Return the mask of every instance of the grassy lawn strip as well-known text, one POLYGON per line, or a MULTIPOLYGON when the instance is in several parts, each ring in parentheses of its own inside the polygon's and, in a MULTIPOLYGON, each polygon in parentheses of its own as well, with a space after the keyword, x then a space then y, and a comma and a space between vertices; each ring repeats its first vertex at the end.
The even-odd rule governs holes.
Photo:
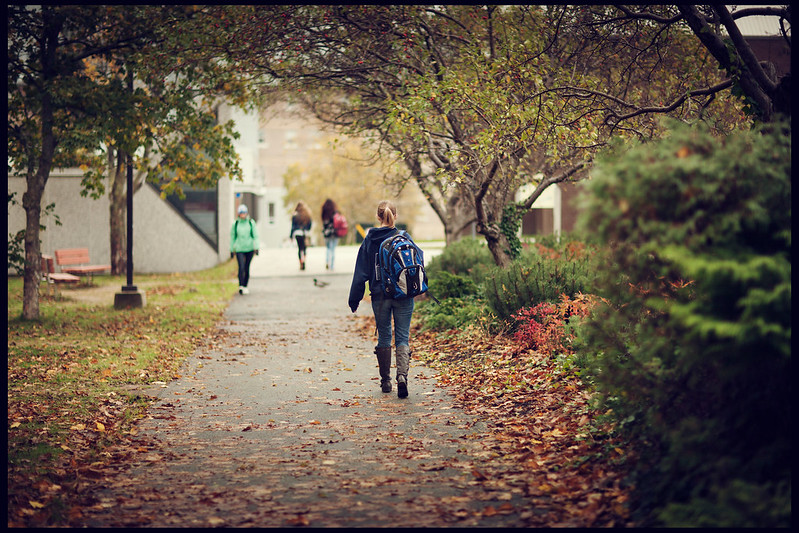
POLYGON ((141 391, 157 382, 167 382, 176 377, 183 362, 209 334, 216 332, 214 327, 235 292, 235 263, 231 261, 213 269, 192 273, 164 275, 138 275, 134 282, 146 295, 146 304, 142 309, 116 310, 113 306, 113 294, 126 284, 123 276, 95 276, 93 287, 63 288, 57 297, 48 296, 44 284, 40 301, 41 320, 21 321, 22 297, 22 278, 8 278, 8 526, 58 525, 65 522, 69 509, 70 483, 78 483, 74 472, 103 459, 103 449, 131 431, 131 422, 137 419, 152 399, 141 391), (84 297, 89 292, 101 294, 93 302, 84 297))

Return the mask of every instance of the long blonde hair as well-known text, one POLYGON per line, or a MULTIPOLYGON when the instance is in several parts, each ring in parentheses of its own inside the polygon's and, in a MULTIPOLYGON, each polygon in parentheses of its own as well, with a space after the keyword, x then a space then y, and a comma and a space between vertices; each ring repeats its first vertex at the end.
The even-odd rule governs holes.
POLYGON ((308 207, 304 202, 300 201, 296 206, 294 214, 297 218, 296 219, 300 224, 304 226, 311 222, 311 213, 308 207))
POLYGON ((381 223, 386 224, 390 227, 394 227, 397 216, 397 210, 393 203, 387 200, 382 200, 377 207, 377 216, 381 223))

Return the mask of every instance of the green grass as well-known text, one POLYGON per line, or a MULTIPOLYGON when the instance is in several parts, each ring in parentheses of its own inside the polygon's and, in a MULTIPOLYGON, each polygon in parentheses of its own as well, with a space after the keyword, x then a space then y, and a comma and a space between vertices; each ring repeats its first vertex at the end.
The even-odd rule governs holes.
MULTIPOLYGON (((139 309, 114 309, 113 296, 126 282, 125 276, 96 276, 91 286, 60 288, 56 297, 50 296, 44 284, 40 288, 40 320, 21 319, 23 283, 22 278, 8 277, 8 419, 9 523, 20 525, 31 515, 30 498, 41 499, 30 487, 43 479, 52 480, 66 453, 72 460, 91 461, 101 457, 102 449, 129 431, 132 422, 141 416, 151 399, 140 392, 155 382, 167 382, 177 377, 184 361, 214 328, 234 294, 237 286, 235 261, 205 271, 181 274, 135 276, 134 282, 146 295, 146 305, 139 309), (96 294, 90 302, 84 301, 87 294, 96 294)), ((37 514, 50 513, 42 523, 52 525, 59 523, 56 499, 37 509, 37 514)))

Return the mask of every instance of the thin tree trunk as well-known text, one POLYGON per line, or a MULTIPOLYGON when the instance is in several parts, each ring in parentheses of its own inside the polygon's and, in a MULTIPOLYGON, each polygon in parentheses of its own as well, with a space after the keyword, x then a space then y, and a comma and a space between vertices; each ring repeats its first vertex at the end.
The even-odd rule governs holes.
MULTIPOLYGON (((53 101, 48 87, 41 94, 41 103, 40 116, 41 148, 35 168, 30 162, 26 178, 27 189, 23 196, 23 206, 26 212, 25 251, 25 263, 23 273, 23 303, 22 318, 28 320, 36 320, 40 319, 39 288, 41 272, 41 248, 40 243, 41 205, 45 187, 49 177, 55 155, 56 139, 54 132, 54 118, 53 101)), ((56 51, 60 29, 60 21, 50 18, 51 10, 43 7, 44 21, 42 38, 43 46, 41 60, 45 88, 56 76, 56 51)))
POLYGON ((446 220, 444 220, 445 232, 446 245, 450 245, 463 236, 463 232, 469 228, 475 221, 474 212, 470 203, 463 195, 464 193, 455 194, 448 199, 446 211, 446 220))
POLYGON ((422 193, 444 226, 446 245, 452 244, 459 238, 463 230, 467 228, 474 220, 474 215, 469 201, 462 189, 454 189, 448 196, 444 196, 443 190, 436 198, 428 188, 434 189, 427 177, 423 174, 421 163, 417 157, 406 157, 404 161, 422 193))
POLYGON ((497 191, 497 185, 502 185, 502 180, 497 180, 497 173, 501 171, 499 161, 494 161, 490 167, 479 170, 482 174, 478 182, 482 185, 474 196, 473 206, 477 221, 477 231, 484 236, 496 264, 503 268, 507 267, 512 261, 509 242, 507 236, 503 234, 497 223, 502 217, 502 213, 506 205, 513 200, 515 189, 509 186, 501 187, 497 191))
POLYGON ((52 105, 49 95, 45 93, 42 99, 41 124, 41 148, 37 170, 29 169, 26 177, 27 189, 23 196, 23 206, 26 212, 26 227, 24 243, 25 247, 25 263, 23 273, 23 305, 22 318, 28 320, 36 320, 40 318, 39 297, 39 288, 41 273, 41 252, 40 239, 41 205, 46 183, 49 177, 55 152, 55 137, 53 131, 53 116, 52 105))
POLYGON ((114 157, 111 153, 109 157, 109 174, 111 185, 109 192, 110 242, 111 262, 111 274, 116 275, 123 275, 126 271, 127 260, 126 253, 126 197, 125 193, 126 183, 126 175, 121 152, 117 152, 117 164, 112 165, 114 157))
POLYGON ((40 315, 39 300, 39 288, 41 276, 40 222, 41 212, 41 201, 44 188, 41 181, 41 171, 27 175, 27 189, 23 196, 23 206, 26 212, 26 226, 24 242, 25 256, 23 275, 23 303, 22 318, 28 320, 38 319, 40 315))

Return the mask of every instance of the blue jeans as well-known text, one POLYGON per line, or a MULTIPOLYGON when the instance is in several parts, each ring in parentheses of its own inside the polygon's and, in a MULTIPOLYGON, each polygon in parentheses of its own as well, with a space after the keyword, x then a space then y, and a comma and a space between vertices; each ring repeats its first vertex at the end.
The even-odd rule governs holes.
POLYGON ((338 241, 338 237, 333 236, 326 238, 326 264, 329 269, 332 270, 334 265, 334 260, 335 248, 338 241))
POLYGON ((388 298, 384 299, 379 297, 372 296, 372 307, 375 317, 378 333, 378 340, 377 347, 391 347, 392 341, 392 316, 394 328, 393 334, 395 346, 409 345, 410 326, 414 305, 414 299, 412 298, 401 300, 396 300, 388 298))

